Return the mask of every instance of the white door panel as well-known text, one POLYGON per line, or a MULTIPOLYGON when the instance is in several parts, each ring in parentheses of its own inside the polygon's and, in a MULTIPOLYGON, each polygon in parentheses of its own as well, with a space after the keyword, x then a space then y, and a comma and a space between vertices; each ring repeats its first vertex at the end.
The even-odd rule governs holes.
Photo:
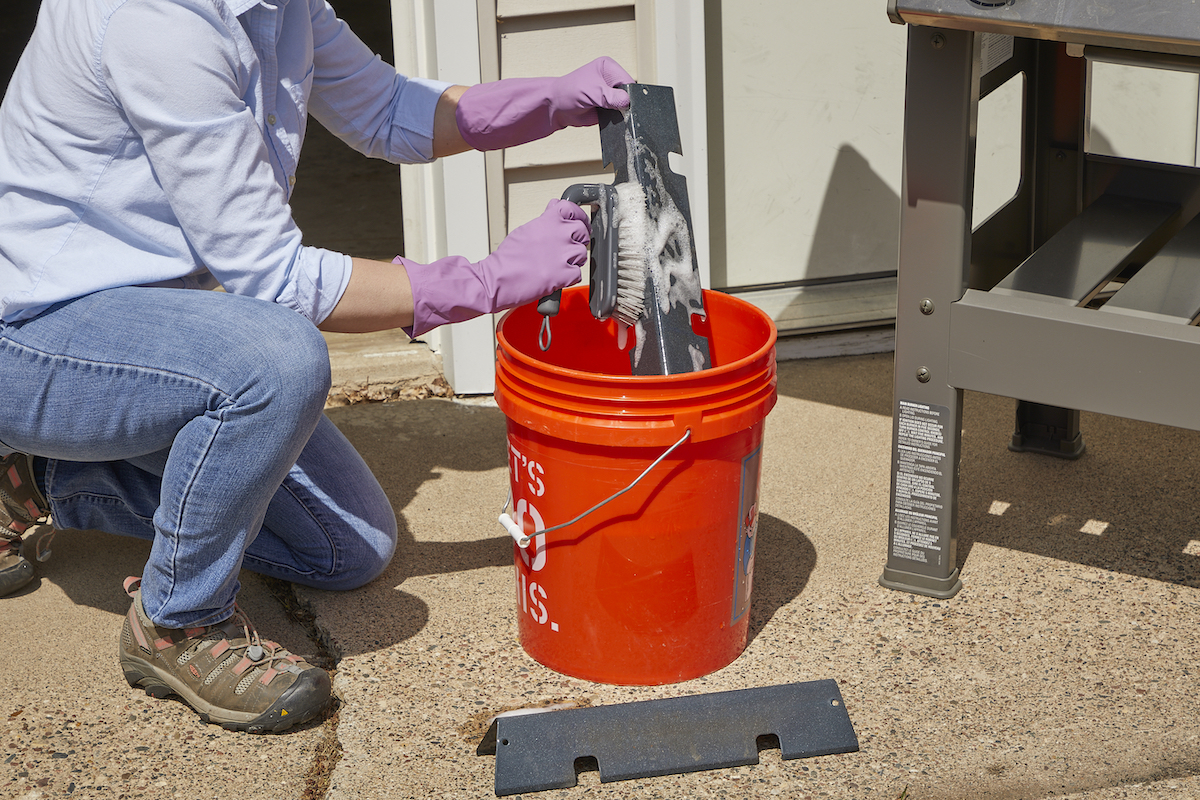
POLYGON ((889 22, 882 2, 827 3, 809 0, 748 3, 724 0, 722 7, 726 264, 714 266, 714 284, 729 287, 818 279, 894 270, 898 226, 906 30, 889 22))

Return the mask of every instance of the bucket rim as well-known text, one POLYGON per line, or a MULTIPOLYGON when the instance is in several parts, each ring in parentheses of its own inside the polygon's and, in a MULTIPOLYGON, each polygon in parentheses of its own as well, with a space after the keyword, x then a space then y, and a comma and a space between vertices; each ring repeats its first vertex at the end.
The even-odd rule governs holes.
MULTIPOLYGON (((557 375, 593 382, 599 379, 603 382, 634 385, 653 383, 661 386, 665 382, 669 384, 685 384, 691 382, 701 382, 743 369, 764 357, 773 350, 777 342, 777 328, 772 318, 756 306, 743 299, 728 293, 710 289, 702 289, 706 310, 712 297, 721 297, 719 303, 728 302, 740 306, 758 316, 768 325, 768 335, 765 342, 753 352, 731 362, 699 371, 664 375, 626 375, 607 373, 598 373, 558 366, 536 358, 511 344, 504 331, 505 325, 511 316, 527 306, 522 306, 507 310, 496 327, 497 347, 504 355, 529 367, 549 371, 557 375)), ((588 287, 584 283, 563 289, 564 296, 585 293, 588 287)))

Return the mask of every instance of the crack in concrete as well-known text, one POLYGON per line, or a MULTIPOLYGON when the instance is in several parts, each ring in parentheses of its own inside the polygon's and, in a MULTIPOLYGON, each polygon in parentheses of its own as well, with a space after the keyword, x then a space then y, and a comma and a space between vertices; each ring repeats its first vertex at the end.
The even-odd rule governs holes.
MULTIPOLYGON (((327 632, 318 625, 310 607, 299 599, 293 584, 279 579, 263 576, 266 588, 291 620, 305 631, 315 650, 315 655, 310 662, 328 671, 332 680, 336 675, 342 654, 327 632)), ((334 770, 342 755, 342 748, 337 733, 342 702, 335 694, 327 708, 317 722, 323 729, 323 735, 315 750, 304 780, 305 788, 300 800, 323 800, 327 795, 334 770)))

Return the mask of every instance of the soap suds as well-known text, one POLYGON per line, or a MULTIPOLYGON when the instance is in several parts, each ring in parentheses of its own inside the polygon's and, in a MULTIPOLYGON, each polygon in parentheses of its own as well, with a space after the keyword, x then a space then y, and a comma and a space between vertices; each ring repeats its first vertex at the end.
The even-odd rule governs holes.
POLYGON ((656 155, 629 134, 627 138, 628 170, 632 180, 618 187, 618 206, 623 224, 631 224, 644 243, 646 256, 646 268, 653 284, 660 312, 665 316, 676 303, 683 303, 690 313, 703 313, 702 292, 698 272, 695 268, 687 221, 666 188, 656 155), (639 156, 647 180, 651 183, 649 196, 644 192, 641 183, 636 180, 639 156))

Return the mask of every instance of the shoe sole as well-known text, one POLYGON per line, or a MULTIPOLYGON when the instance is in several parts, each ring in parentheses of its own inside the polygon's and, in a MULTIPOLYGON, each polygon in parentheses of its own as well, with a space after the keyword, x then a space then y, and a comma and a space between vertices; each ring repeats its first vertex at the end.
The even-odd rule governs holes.
POLYGON ((219 725, 226 730, 246 732, 254 734, 279 733, 313 718, 325 709, 330 699, 330 678, 324 670, 314 668, 306 671, 265 711, 260 714, 238 712, 216 706, 205 701, 176 679, 161 672, 151 665, 122 653, 120 661, 125 678, 131 687, 143 689, 147 695, 159 699, 175 695, 190 706, 204 722, 219 725))

